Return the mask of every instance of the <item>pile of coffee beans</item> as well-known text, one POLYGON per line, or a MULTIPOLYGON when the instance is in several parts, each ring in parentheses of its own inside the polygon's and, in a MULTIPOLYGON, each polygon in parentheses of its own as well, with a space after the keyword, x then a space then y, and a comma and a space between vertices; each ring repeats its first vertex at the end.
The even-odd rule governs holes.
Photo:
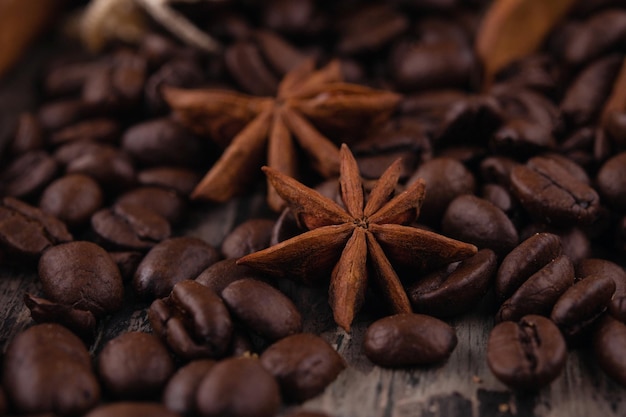
MULTIPOLYGON (((394 264, 415 313, 392 315, 381 306, 374 286, 367 291, 364 316, 376 318, 366 331, 362 353, 375 364, 386 367, 442 366, 458 344, 455 329, 443 321, 470 312, 481 304, 496 323, 490 335, 485 360, 495 376, 513 390, 537 391, 561 375, 570 349, 589 348, 597 365, 622 386, 626 379, 626 108, 605 112, 607 100, 626 90, 626 6, 619 0, 578 1, 537 50, 497 73, 492 86, 481 87, 482 63, 472 46, 490 0, 352 1, 275 0, 260 2, 229 0, 212 3, 193 2, 175 6, 224 45, 222 53, 210 55, 185 45, 156 26, 137 45, 114 43, 95 56, 72 46, 41 69, 39 106, 19 116, 12 139, 0 151, 0 263, 5 268, 38 271, 40 293, 23 295, 35 325, 17 335, 4 349, 0 395, 0 414, 76 416, 203 416, 270 417, 287 404, 299 404, 320 394, 348 364, 321 336, 302 331, 307 312, 300 312, 284 282, 235 263, 238 258, 303 233, 290 210, 240 220, 218 248, 182 233, 191 213, 209 209, 211 203, 191 201, 188 196, 243 124, 235 116, 206 138, 190 132, 172 114, 161 94, 163 87, 228 89, 254 95, 275 95, 283 74, 308 57, 320 65, 338 59, 346 81, 402 93, 402 101, 389 121, 370 132, 327 132, 330 139, 351 144, 367 189, 395 159, 402 157, 401 189, 421 178, 426 181, 426 196, 416 226, 478 246, 477 255, 433 271, 415 271, 394 264), (146 309, 152 332, 127 331, 103 342, 100 338, 105 318, 131 305, 146 309)), ((305 173, 301 181, 342 204, 336 179, 322 183, 314 173, 305 173)), ((324 416, 310 411, 295 411, 291 416, 324 416)))

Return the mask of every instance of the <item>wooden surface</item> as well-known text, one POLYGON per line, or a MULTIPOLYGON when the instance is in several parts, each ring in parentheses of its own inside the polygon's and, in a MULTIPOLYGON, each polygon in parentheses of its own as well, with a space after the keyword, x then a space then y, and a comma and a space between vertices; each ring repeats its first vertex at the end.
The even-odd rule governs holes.
MULTIPOLYGON (((458 344, 450 359, 443 365, 426 368, 391 370, 375 367, 362 355, 362 340, 367 324, 371 319, 366 312, 358 316, 351 335, 335 327, 326 299, 326 288, 305 288, 289 282, 282 282, 281 287, 298 305, 305 318, 305 330, 320 334, 334 346, 350 365, 323 394, 305 403, 304 408, 326 411, 331 416, 354 417, 466 417, 517 416, 560 417, 626 416, 626 390, 613 382, 598 369, 589 352, 570 352, 564 373, 550 386, 533 395, 517 395, 509 390, 492 376, 486 365, 485 353, 488 334, 493 324, 492 314, 485 305, 469 315, 450 321, 457 332, 458 344)), ((199 237, 216 246, 233 227, 251 216, 267 216, 262 195, 256 195, 218 206, 201 206, 194 209, 187 220, 177 231, 177 235, 189 235, 199 237)), ((0 346, 4 349, 8 341, 22 329, 32 324, 29 314, 22 301, 24 292, 40 293, 34 264, 29 270, 0 268, 0 346)), ((0 83, 0 146, 5 139, 11 121, 19 110, 34 105, 25 95, 20 100, 14 97, 15 93, 35 86, 30 82, 38 62, 48 53, 44 50, 33 55, 26 69, 14 72, 10 78, 0 83)), ((150 331, 146 313, 147 304, 133 300, 132 292, 127 288, 127 302, 121 311, 101 323, 98 337, 91 350, 95 355, 105 342, 124 331, 137 330, 150 331)))

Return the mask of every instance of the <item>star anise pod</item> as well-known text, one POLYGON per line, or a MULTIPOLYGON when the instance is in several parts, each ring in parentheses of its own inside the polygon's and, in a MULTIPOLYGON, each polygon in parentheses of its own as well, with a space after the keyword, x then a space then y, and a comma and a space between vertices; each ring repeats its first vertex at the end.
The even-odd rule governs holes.
POLYGON ((269 180, 294 213, 299 223, 309 231, 261 251, 246 256, 236 262, 276 276, 306 280, 314 279, 317 271, 328 271, 332 268, 329 299, 336 323, 349 332, 355 314, 363 303, 370 273, 393 313, 411 312, 410 302, 392 264, 424 270, 461 260, 475 254, 477 250, 475 246, 407 225, 417 218, 425 193, 425 183, 419 179, 396 197, 392 196, 401 171, 401 160, 396 160, 383 174, 372 190, 366 203, 357 163, 345 143, 340 149, 340 192, 345 208, 273 168, 263 167, 269 180))
MULTIPOLYGON (((286 74, 279 86, 277 97, 256 97, 219 89, 185 90, 168 88, 163 92, 166 100, 184 125, 198 134, 208 134, 219 141, 222 132, 238 124, 246 124, 227 146, 223 154, 191 194, 192 198, 224 202, 245 190, 249 181, 256 178, 257 170, 263 163, 263 156, 267 149, 267 165, 293 177, 297 176, 297 147, 301 148, 308 156, 315 171, 325 178, 336 176, 339 170, 339 152, 337 146, 316 129, 315 125, 344 130, 370 126, 387 118, 399 101, 399 96, 394 93, 342 82, 339 63, 334 61, 316 72, 312 60, 308 60, 286 74)), ((268 183, 268 204, 277 211, 285 204, 268 183)))

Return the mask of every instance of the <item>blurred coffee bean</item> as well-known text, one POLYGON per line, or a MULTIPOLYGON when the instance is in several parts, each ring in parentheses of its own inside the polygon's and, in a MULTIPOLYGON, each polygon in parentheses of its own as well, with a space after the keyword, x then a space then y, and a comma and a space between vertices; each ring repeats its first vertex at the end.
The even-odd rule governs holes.
POLYGON ((156 403, 142 402, 123 402, 125 401, 101 405, 84 415, 87 417, 138 417, 142 416, 149 417, 181 417, 176 413, 169 410, 164 406, 156 403))
POLYGON ((60 101, 48 102, 40 107, 37 114, 37 119, 44 130, 49 131, 55 131, 71 125, 79 121, 84 118, 95 114, 94 107, 85 103, 79 99, 65 99, 60 101))
POLYGON ((480 196, 500 209, 511 218, 516 214, 514 212, 519 206, 506 188, 500 185, 494 184, 486 184, 481 189, 480 196))
POLYGON ((114 120, 105 118, 98 118, 79 122, 59 130, 51 134, 48 140, 49 144, 56 146, 77 141, 86 140, 105 143, 114 143, 118 141, 120 133, 120 128, 119 123, 114 120))
POLYGON ((474 244, 480 249, 485 248, 491 249, 501 256, 512 250, 518 244, 518 234, 510 219, 497 207, 488 201, 469 194, 465 194, 458 197, 449 204, 442 220, 442 229, 445 235, 466 242, 474 244))
POLYGON ((103 152, 108 153, 115 149, 113 146, 89 141, 77 141, 79 142, 70 143, 60 146, 53 154, 54 159, 61 165, 66 166, 76 159, 85 155, 98 153, 102 151, 103 152))
POLYGON ((457 338, 454 329, 444 322, 432 317, 424 315, 407 313, 390 316, 376 321, 368 327, 363 342, 365 355, 375 364, 386 367, 401 367, 432 364, 444 361, 450 356, 457 344, 457 338))
POLYGON ((622 149, 626 147, 626 111, 621 112, 610 112, 606 117, 603 124, 606 131, 608 135, 618 147, 622 149))
POLYGON ((31 317, 36 323, 57 323, 68 329, 78 336, 88 344, 92 341, 96 332, 96 319, 94 315, 91 311, 75 308, 70 305, 53 302, 40 297, 36 297, 27 293, 24 296, 24 302, 26 306, 30 311, 31 317))
POLYGON ((269 341, 275 341, 302 331, 302 319, 298 310, 292 301, 281 292, 268 284, 254 279, 243 279, 231 283, 222 291, 221 295, 232 314, 242 322, 251 330, 269 341))
POLYGON ((39 204, 40 208, 45 212, 50 213, 66 223, 70 227, 79 227, 87 224, 94 213, 102 206, 104 197, 101 187, 90 177, 80 174, 70 174, 53 181, 43 192, 39 204))
POLYGON ((497 268, 497 258, 494 252, 488 249, 483 249, 473 256, 461 262, 457 262, 419 279, 406 290, 408 294, 414 311, 438 317, 452 317, 469 311, 487 293, 497 268))
POLYGON ((81 61, 63 64, 57 66, 46 73, 43 82, 43 88, 46 94, 53 97, 60 96, 67 96, 79 93, 82 89, 87 79, 95 72, 102 68, 103 63, 99 61, 81 61))
POLYGON ((161 87, 167 85, 167 86, 187 88, 201 86, 205 79, 203 70, 198 63, 190 59, 174 59, 164 64, 147 79, 145 86, 145 96, 148 107, 153 114, 162 114, 166 112, 168 108, 161 94, 161 87))
POLYGON ((139 46, 139 54, 146 59, 149 68, 155 68, 164 64, 168 61, 176 57, 180 53, 181 47, 171 38, 162 34, 154 32, 149 32, 142 37, 139 46))
POLYGON ((591 275, 577 282, 564 293, 563 293, 554 306, 551 313, 550 318, 559 328, 566 338, 570 339, 577 336, 594 322, 606 309, 615 291, 615 283, 610 277, 604 276, 597 276, 591 275))
POLYGON ((302 409, 300 410, 296 410, 287 414, 286 417, 330 417, 329 415, 322 412, 307 410, 302 409))
POLYGON ((111 208, 102 209, 94 214, 91 219, 91 226, 98 240, 106 247, 115 250, 146 251, 165 239, 170 238, 171 230, 169 222, 164 218, 151 210, 139 206, 124 204, 117 204, 111 208))
POLYGON ((164 218, 171 223, 176 223, 182 218, 186 207, 186 201, 175 192, 171 190, 167 190, 159 187, 147 186, 132 189, 119 196, 116 201, 116 204, 123 205, 129 205, 141 207, 150 210, 164 218))
POLYGON ((473 194, 475 189, 475 180, 472 174, 464 165, 457 161, 449 158, 435 158, 421 165, 408 181, 407 185, 413 184, 419 178, 423 179, 426 183, 426 195, 419 216, 420 221, 434 226, 438 226, 449 204, 457 197, 463 194, 473 194))
POLYGON ((212 368, 199 385, 196 397, 198 414, 203 417, 218 417, 226 415, 233 417, 272 417, 279 409, 281 401, 279 387, 274 377, 263 368, 257 358, 249 357, 241 357, 239 358, 229 358, 218 363, 212 368))
POLYGON ((515 167, 511 173, 511 187, 514 194, 519 200, 522 205, 533 217, 550 224, 564 226, 578 224, 590 224, 597 218, 599 207, 599 197, 595 190, 572 175, 563 166, 553 159, 542 157, 536 157, 529 160, 526 165, 515 167))
POLYGON ((169 165, 187 167, 200 165, 207 160, 204 143, 202 139, 194 135, 180 125, 169 118, 162 118, 148 121, 132 126, 122 136, 122 149, 132 156, 135 161, 142 165, 149 166, 169 165))
POLYGON ((80 339, 65 328, 57 324, 41 324, 33 326, 19 334, 8 345, 3 362, 2 383, 12 407, 21 414, 53 413, 60 416, 70 416, 81 415, 95 406, 100 401, 100 387, 93 372, 89 353, 80 339))
MULTIPOLYGON (((291 209, 289 208, 285 208, 275 223, 270 242, 271 245, 275 245, 305 232, 306 230, 300 227, 291 209)), ((328 181, 317 187, 316 190, 325 196, 336 202, 337 198, 340 200, 338 185, 338 181, 328 181)), ((338 204, 342 205, 343 203, 339 201, 338 204)))
POLYGON ((237 259, 232 258, 218 261, 209 266, 198 275, 195 279, 197 282, 211 289, 217 294, 221 294, 224 289, 231 283, 238 280, 249 278, 264 281, 269 279, 264 276, 253 268, 236 264, 237 259))
POLYGON ((149 299, 162 298, 168 296, 175 284, 181 281, 195 278, 205 269, 216 262, 219 258, 217 250, 203 240, 191 237, 178 237, 165 240, 150 250, 138 267, 133 278, 133 288, 139 296, 149 299))
POLYGON ((168 351, 158 338, 150 334, 139 332, 130 332, 122 334, 107 342, 97 357, 97 370, 104 388, 108 394, 117 399, 127 399, 134 400, 158 398, 165 385, 175 370, 173 362, 168 351))
POLYGON ((143 257, 143 253, 136 251, 123 251, 119 252, 109 252, 109 254, 118 267, 120 271, 123 281, 129 281, 133 276, 137 268, 143 257))
POLYGON ((66 173, 74 173, 88 175, 98 182, 107 193, 115 193, 127 189, 135 183, 135 170, 131 160, 127 155, 118 149, 105 147, 94 149, 84 154, 69 162, 66 168, 66 173))
POLYGON ((456 100, 445 110, 441 121, 435 132, 435 137, 434 146, 439 147, 451 144, 486 144, 494 131, 501 125, 503 116, 499 103, 494 97, 486 95, 471 95, 456 100))
POLYGON ((535 314, 548 316, 552 310, 555 304, 564 292, 574 284, 574 269, 571 261, 566 255, 561 255, 527 278, 525 282, 519 286, 512 296, 503 303, 496 315, 496 322, 509 321, 516 321, 528 314, 535 314))
POLYGON ((181 415, 192 415, 197 412, 196 407, 196 399, 198 388, 201 382, 214 366, 216 361, 208 359, 201 359, 192 361, 177 370, 169 380, 164 390, 162 400, 163 404, 170 410, 181 415))
POLYGON ((490 141, 490 145, 496 153, 514 156, 518 158, 522 156, 529 156, 547 150, 553 150, 556 146, 556 141, 553 136, 551 130, 551 126, 547 126, 543 125, 523 119, 513 119, 508 121, 496 131, 490 141))
POLYGON ((520 390, 536 391, 547 385, 560 375, 565 365, 567 357, 567 351, 566 344, 557 327, 549 319, 535 315, 527 315, 517 322, 508 321, 499 324, 491 331, 487 346, 487 364, 495 376, 505 384, 513 389, 520 390))
POLYGON ((139 172, 137 176, 139 184, 146 186, 154 186, 172 190, 181 196, 187 196, 191 193, 200 180, 200 175, 193 171, 185 168, 171 167, 164 167, 149 168, 139 172))
POLYGON ((510 181, 510 174, 514 167, 520 164, 511 158, 500 156, 490 156, 482 160, 480 164, 480 173, 483 181, 495 183, 508 188, 510 181))
POLYGON ((314 0, 271 0, 264 3, 262 18, 264 25, 277 32, 298 35, 312 36, 318 34, 328 23, 327 19, 321 15, 321 11, 314 0))
POLYGON ((510 85, 514 85, 516 89, 530 89, 544 94, 550 96, 554 94, 560 80, 559 68, 553 57, 543 54, 532 54, 510 64, 496 75, 496 83, 503 82, 510 85))
POLYGON ((0 195, 26 199, 36 198, 41 191, 55 178, 58 168, 56 161, 47 152, 34 150, 23 154, 10 162, 0 173, 0 195))
POLYGON ((99 317, 113 312, 120 308, 123 300, 123 285, 120 273, 116 265, 106 251, 94 243, 83 241, 76 241, 55 246, 46 250, 39 261, 38 270, 44 293, 50 300, 76 308, 91 311, 95 316, 99 317))
POLYGON ((603 164, 597 175, 597 185, 601 194, 606 200, 609 205, 621 212, 626 212, 626 151, 614 156, 603 164))
POLYGON ((608 315, 606 315, 596 328, 593 337, 593 349, 595 360, 602 370, 621 385, 626 385, 626 357, 623 351, 626 344, 626 325, 608 315))
POLYGON ((228 234, 224 239, 221 246, 221 253, 226 258, 239 258, 248 254, 265 249, 270 245, 270 241, 271 235, 275 222, 269 219, 249 219, 239 225, 228 234))
POLYGON ((36 117, 31 113, 23 113, 19 116, 15 133, 9 145, 9 154, 14 155, 20 155, 27 152, 37 150, 42 148, 44 144, 44 139, 42 129, 36 117))
POLYGON ((302 402, 314 397, 322 392, 338 375, 346 366, 342 358, 324 339, 312 334, 303 333, 286 337, 268 347, 263 353, 260 358, 261 365, 275 377, 280 385, 283 396, 287 399, 302 402))
POLYGON ((174 285, 171 293, 167 298, 155 300, 149 308, 149 319, 155 334, 159 336, 179 357, 187 360, 207 357, 214 358, 223 356, 230 344, 233 327, 229 312, 219 296, 210 289, 192 280, 183 280, 174 285))

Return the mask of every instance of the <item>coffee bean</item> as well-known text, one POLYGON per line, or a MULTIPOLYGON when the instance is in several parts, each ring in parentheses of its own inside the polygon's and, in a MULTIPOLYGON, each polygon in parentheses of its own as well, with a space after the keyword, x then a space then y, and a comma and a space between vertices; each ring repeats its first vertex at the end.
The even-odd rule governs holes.
POLYGON ((211 265, 199 274, 195 279, 199 283, 211 289, 217 294, 221 294, 224 289, 231 283, 235 281, 247 278, 268 282, 268 278, 262 275, 252 268, 242 265, 236 265, 237 259, 232 258, 218 261, 211 265))
POLYGON ((626 148, 626 112, 613 111, 608 114, 604 120, 604 128, 609 138, 621 149, 626 148))
POLYGON ((168 107, 161 94, 161 88, 164 86, 187 88, 195 87, 203 84, 205 79, 204 70, 195 60, 178 58, 170 61, 164 64, 147 79, 145 86, 145 93, 146 101, 152 113, 158 114, 165 113, 168 107))
POLYGON ((34 115, 30 113, 22 113, 19 117, 15 133, 9 145, 9 153, 12 155, 20 155, 25 153, 43 148, 44 144, 44 141, 42 129, 34 115))
POLYGON ((89 152, 84 154, 69 162, 66 168, 66 173, 78 173, 88 175, 98 182, 107 192, 114 193, 124 190, 135 184, 135 170, 129 157, 117 149, 106 147, 102 147, 96 152, 89 152))
POLYGON ((162 405, 154 403, 140 402, 117 402, 112 404, 101 405, 85 415, 85 417, 167 417, 181 417, 176 413, 169 410, 162 405))
POLYGON ((58 245, 47 250, 40 259, 38 269, 44 292, 50 300, 76 308, 90 311, 97 317, 119 310, 123 300, 123 285, 120 273, 116 265, 106 251, 97 245, 85 240, 58 245))
POLYGON ((583 260, 576 265, 576 276, 582 279, 590 276, 609 277, 615 282, 615 291, 614 296, 609 305, 609 308, 616 317, 621 317, 621 311, 624 311, 623 307, 624 303, 623 297, 626 297, 626 271, 618 265, 610 261, 596 258, 589 258, 583 260))
POLYGON ((86 80, 103 65, 101 61, 81 61, 77 62, 64 63, 53 68, 46 73, 43 82, 43 88, 47 95, 52 96, 62 96, 73 95, 80 92, 86 80))
POLYGON ((181 196, 186 196, 190 194, 200 180, 200 176, 195 172, 185 168, 169 167, 156 167, 143 170, 138 173, 137 178, 139 183, 144 186, 154 186, 163 188, 174 191, 181 196))
POLYGON ((597 183, 599 191, 609 204, 617 210, 621 212, 626 212, 626 152, 622 152, 608 160, 600 169, 597 176, 597 183))
POLYGON ((40 107, 36 117, 44 130, 49 131, 55 131, 77 122, 83 118, 90 115, 94 111, 93 106, 88 105, 79 99, 65 99, 47 103, 40 107))
POLYGON ((514 248, 518 242, 518 237, 516 229, 508 217, 498 208, 489 202, 472 195, 461 195, 450 203, 444 215, 442 222, 442 229, 445 235, 449 236, 462 241, 474 244, 480 249, 485 248, 491 249, 499 255, 504 255, 514 248))
POLYGON ((497 268, 497 258, 494 252, 488 249, 483 249, 473 256, 461 262, 454 263, 444 268, 419 279, 406 290, 415 312, 427 314, 437 317, 449 317, 461 314, 468 311, 483 297, 489 288, 497 268))
POLYGON ((210 289, 192 280, 183 280, 174 285, 171 293, 167 298, 155 300, 149 308, 149 319, 155 333, 179 356, 184 359, 211 358, 220 357, 224 355, 230 344, 233 328, 228 310, 219 296, 210 289))
POLYGON ((515 211, 519 206, 505 187, 495 184, 485 184, 481 189, 480 195, 484 199, 488 201, 497 207, 510 217, 515 215, 515 211))
POLYGON ((551 313, 550 318, 560 329, 566 338, 572 338, 577 336, 599 317, 606 309, 615 291, 615 283, 609 276, 595 276, 591 275, 581 280, 576 283, 563 293, 554 306, 551 313))
POLYGON ((250 279, 244 279, 230 283, 222 292, 222 296, 231 313, 244 323, 251 330, 270 341, 275 341, 302 331, 302 319, 300 314, 293 302, 277 289, 261 281, 250 279))
POLYGON ((148 166, 170 165, 177 166, 198 166, 206 160, 202 139, 191 134, 181 126, 168 118, 164 118, 141 123, 132 127, 125 132, 122 138, 122 148, 127 152, 140 164, 148 166))
POLYGON ((524 316, 518 323, 509 321, 498 324, 490 333, 487 348, 487 364, 495 376, 505 384, 513 389, 535 391, 547 385, 559 376, 565 365, 567 354, 566 344, 556 325, 546 318, 535 315, 524 316))
POLYGON ((51 134, 49 138, 48 143, 56 146, 77 141, 82 141, 87 140, 95 142, 112 143, 116 142, 119 138, 120 130, 119 124, 112 119, 100 118, 80 122, 57 131, 51 134))
POLYGON ((259 360, 255 358, 240 357, 227 359, 216 364, 201 382, 198 389, 196 398, 199 415, 203 417, 216 417, 227 415, 234 417, 272 417, 278 410, 281 402, 279 388, 275 378, 262 367, 259 360))
POLYGON ((340 38, 336 47, 341 54, 356 54, 374 51, 378 50, 408 29, 410 22, 406 16, 394 10, 387 4, 380 4, 363 7, 343 20, 339 26, 340 30, 340 38))
MULTIPOLYGON (((452 104, 444 111, 444 115, 435 134, 436 140, 436 144, 440 146, 446 144, 458 144, 465 145, 470 142, 477 143, 486 143, 488 139, 497 128, 501 125, 503 116, 501 108, 497 100, 493 97, 485 95, 470 95, 461 98, 452 104), (459 142, 462 138, 463 142, 459 142)), ((445 155, 441 152, 439 156, 445 155)))
POLYGON ((183 280, 195 278, 206 268, 216 262, 219 258, 217 251, 212 246, 200 239, 189 237, 179 237, 165 240, 153 248, 144 258, 138 267, 133 278, 133 287, 137 294, 145 298, 162 298, 168 296, 175 284, 183 280))
POLYGON ((27 199, 34 198, 55 178, 58 168, 57 162, 45 151, 32 151, 23 154, 6 166, 0 173, 0 195, 11 196, 16 198, 27 199))
POLYGON ((593 189, 573 176, 557 162, 551 159, 540 157, 535 157, 528 161, 525 166, 516 166, 511 173, 511 185, 513 193, 517 197, 524 208, 534 217, 544 222, 561 226, 592 223, 598 215, 599 203, 599 197, 593 189))
POLYGON ((329 417, 329 415, 321 412, 306 410, 297 410, 293 412, 288 413, 286 417, 329 417))
POLYGON ((139 187, 126 192, 117 198, 116 204, 130 205, 142 207, 150 210, 158 214, 171 223, 175 223, 181 219, 186 205, 185 200, 178 195, 173 191, 157 187, 139 187))
POLYGON ((141 252, 133 251, 123 251, 121 252, 109 252, 109 254, 118 267, 120 271, 123 281, 129 281, 133 276, 138 266, 143 258, 143 254, 141 252))
POLYGON ((248 254, 265 249, 270 245, 270 241, 271 235, 275 222, 269 219, 251 219, 242 223, 234 229, 225 237, 221 246, 221 253, 226 258, 239 258, 248 254))
POLYGON ((604 372, 616 381, 622 385, 626 385, 626 356, 624 356, 623 350, 626 343, 626 325, 623 323, 607 315, 600 322, 596 328, 593 337, 593 350, 597 363, 604 372))
POLYGON ((216 362, 209 359, 193 360, 179 369, 169 380, 164 390, 162 401, 165 406, 172 411, 184 415, 191 415, 196 413, 196 397, 199 385, 214 366, 216 362))
POLYGON ((83 415, 100 401, 100 387, 92 370, 90 354, 79 338, 63 327, 57 324, 40 324, 32 327, 17 335, 9 344, 3 362, 2 383, 10 402, 18 413, 52 413, 62 416, 83 415))
POLYGON ((557 144, 552 132, 552 126, 548 126, 524 119, 518 118, 509 120, 495 132, 490 141, 490 145, 494 152, 514 156, 530 156, 540 152, 556 148, 557 144))
POLYGON ((553 234, 545 233, 537 233, 524 241, 508 254, 502 262, 498 270, 495 283, 495 290, 497 299, 501 302, 508 298, 531 276, 562 254, 561 241, 559 237, 553 234))
POLYGON ((97 237, 104 246, 117 250, 131 250, 144 251, 150 249, 161 241, 167 239, 171 233, 170 225, 166 219, 151 210, 139 206, 124 204, 117 204, 109 209, 103 209, 95 213, 91 219, 91 226, 97 237))
POLYGON ((74 307, 70 305, 53 302, 40 297, 36 297, 27 293, 24 296, 24 302, 26 306, 30 311, 31 317, 36 323, 57 323, 67 328, 86 342, 92 341, 96 330, 96 319, 91 311, 83 310, 74 307))
POLYGON ((149 399, 159 397, 163 388, 175 370, 173 362, 167 350, 157 337, 146 333, 138 332, 130 332, 119 335, 105 344, 97 359, 97 367, 101 382, 108 393, 115 398, 136 400, 141 399, 149 399))
POLYGON ((70 174, 53 181, 43 192, 39 204, 40 208, 45 212, 50 213, 66 223, 70 227, 79 227, 88 223, 92 216, 103 205, 103 191, 96 181, 89 177, 81 174, 70 174))
POLYGON ((510 174, 514 167, 520 165, 519 163, 512 159, 501 156, 490 156, 482 160, 480 164, 480 171, 482 179, 487 182, 499 184, 508 188, 510 181, 510 174))
POLYGON ((263 353, 260 358, 261 365, 275 377, 280 385, 283 396, 287 399, 295 401, 302 402, 314 397, 323 391, 338 375, 346 366, 340 355, 323 339, 313 334, 303 333, 287 337, 269 346, 263 353))
MULTIPOLYGON (((291 209, 285 208, 280 215, 275 224, 270 241, 270 245, 275 245, 305 232, 306 230, 300 227, 291 209)), ((338 187, 337 181, 327 182, 332 188, 335 191, 332 197, 326 194, 324 190, 317 189, 321 194, 334 200, 337 195, 338 187)))
POLYGON ((90 141, 77 141, 79 142, 70 143, 60 146, 53 154, 54 159, 61 165, 66 166, 76 159, 77 159, 85 155, 93 154, 97 154, 101 152, 108 153, 116 151, 112 145, 102 144, 90 141))
POLYGON ((431 364, 445 361, 457 345, 457 339, 454 329, 441 320, 425 315, 408 313, 390 316, 376 321, 369 326, 364 337, 364 353, 375 364, 386 367, 399 367, 431 364))

